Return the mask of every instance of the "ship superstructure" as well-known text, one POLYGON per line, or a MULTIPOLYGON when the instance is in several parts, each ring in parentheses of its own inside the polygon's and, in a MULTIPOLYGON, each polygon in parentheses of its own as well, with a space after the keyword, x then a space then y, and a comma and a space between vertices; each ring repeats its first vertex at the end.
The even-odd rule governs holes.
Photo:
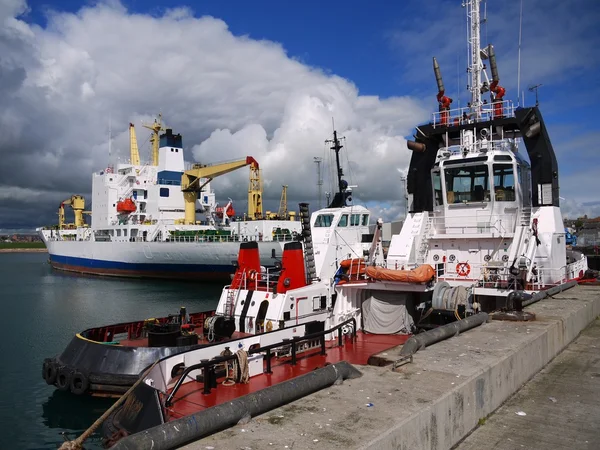
POLYGON ((588 267, 585 257, 576 254, 568 265, 564 228, 560 207, 557 160, 539 108, 516 106, 504 98, 506 91, 500 84, 498 66, 493 46, 480 47, 480 0, 469 0, 462 3, 466 9, 469 34, 469 67, 471 100, 465 108, 451 109, 452 100, 446 96, 439 65, 434 57, 433 65, 438 91, 439 112, 434 113, 430 123, 417 127, 414 140, 407 143, 413 152, 408 175, 408 192, 413 205, 400 234, 393 237, 388 254, 387 265, 389 269, 412 268, 425 263, 435 267, 437 282, 467 287, 473 297, 504 297, 513 290, 537 291, 583 276, 588 267), (519 152, 520 143, 529 157, 519 152), (486 64, 492 73, 490 78, 487 73, 486 64))
POLYGON ((92 175, 92 205, 90 226, 84 223, 82 217, 85 201, 79 194, 60 204, 58 228, 44 228, 38 230, 49 250, 51 264, 56 268, 78 272, 111 275, 181 278, 226 279, 233 270, 232 261, 237 256, 238 241, 259 241, 263 263, 271 265, 273 249, 280 255, 283 241, 289 241, 300 229, 300 224, 294 220, 294 213, 268 218, 262 214, 262 182, 258 163, 250 156, 238 160, 215 164, 189 164, 185 162, 182 136, 163 126, 160 119, 147 127, 151 129, 152 163, 141 164, 134 125, 130 123, 130 163, 111 165, 92 175), (218 204, 210 182, 213 178, 247 166, 251 169, 248 193, 250 215, 236 219, 231 199, 224 207, 218 204), (72 224, 64 224, 64 204, 71 205, 77 220, 72 224))

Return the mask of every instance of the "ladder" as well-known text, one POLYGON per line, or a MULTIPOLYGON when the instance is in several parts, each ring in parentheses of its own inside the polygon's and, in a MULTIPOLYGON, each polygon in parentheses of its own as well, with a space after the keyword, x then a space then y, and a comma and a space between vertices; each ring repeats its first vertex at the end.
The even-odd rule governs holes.
POLYGON ((299 216, 301 224, 301 229, 304 245, 305 262, 307 271, 307 280, 309 283, 313 280, 317 278, 312 237, 310 223, 310 215, 308 207, 308 203, 300 203, 299 208, 299 216))
POLYGON ((426 214, 423 219, 425 222, 425 226, 422 233, 421 232, 421 237, 420 244, 417 257, 417 264, 424 264, 429 246, 429 242, 428 241, 430 233, 432 223, 431 219, 427 213, 422 214, 426 214))
POLYGON ((239 292, 239 289, 235 290, 230 288, 229 290, 228 288, 227 301, 225 306, 225 310, 224 312, 226 317, 232 317, 234 312, 234 307, 235 303, 236 293, 239 292))
POLYGON ((237 303, 237 299, 239 298, 240 289, 245 288, 246 276, 246 269, 240 274, 237 270, 234 275, 234 278, 228 290, 227 296, 227 300, 225 305, 224 314, 227 317, 233 317, 235 312, 235 307, 237 303), (238 288, 231 288, 234 284, 238 288))

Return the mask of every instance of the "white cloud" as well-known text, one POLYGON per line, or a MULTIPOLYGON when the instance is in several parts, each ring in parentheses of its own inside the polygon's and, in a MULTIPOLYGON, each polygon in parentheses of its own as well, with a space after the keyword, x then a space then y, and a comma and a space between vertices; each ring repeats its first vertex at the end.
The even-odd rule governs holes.
MULTIPOLYGON (((332 116, 339 134, 346 137, 343 157, 349 181, 358 185, 362 200, 392 201, 399 198, 397 169, 407 167, 409 156, 403 136, 428 115, 416 100, 405 97, 382 99, 372 96, 362 96, 352 82, 289 58, 281 44, 232 35, 223 21, 212 17, 194 18, 191 9, 175 8, 158 17, 130 13, 116 1, 83 8, 76 14, 51 12, 44 28, 21 21, 18 16, 27 10, 25 2, 14 1, 0 8, 0 67, 0 75, 14 83, 4 112, 0 114, 0 151, 6 158, 0 169, 0 186, 56 192, 58 202, 65 192, 86 193, 91 189, 91 172, 107 165, 107 117, 112 117, 114 155, 127 159, 127 125, 131 121, 137 125, 138 139, 143 144, 147 135, 139 120, 151 121, 152 114, 162 111, 166 124, 182 134, 188 158, 209 163, 254 156, 262 166, 267 198, 277 203, 282 183, 289 185, 289 201, 313 201, 316 197, 316 170, 312 156, 332 157, 323 140, 330 138, 332 116)), ((240 171, 213 181, 219 199, 246 200, 247 171, 240 171)), ((150 155, 146 145, 142 155, 150 155)))

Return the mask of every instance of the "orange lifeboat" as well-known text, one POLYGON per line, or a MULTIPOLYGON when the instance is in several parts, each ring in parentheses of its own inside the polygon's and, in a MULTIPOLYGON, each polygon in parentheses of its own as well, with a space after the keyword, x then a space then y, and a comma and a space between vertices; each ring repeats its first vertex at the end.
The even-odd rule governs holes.
MULTIPOLYGON (((235 214, 234 208, 230 206, 227 210, 227 212, 226 213, 229 218, 232 218, 235 214)), ((222 218, 223 216, 223 207, 217 207, 215 211, 218 218, 222 218)))
POLYGON ((118 202, 117 205, 117 212, 121 214, 129 214, 136 211, 136 208, 135 204, 132 199, 128 198, 126 199, 118 202))

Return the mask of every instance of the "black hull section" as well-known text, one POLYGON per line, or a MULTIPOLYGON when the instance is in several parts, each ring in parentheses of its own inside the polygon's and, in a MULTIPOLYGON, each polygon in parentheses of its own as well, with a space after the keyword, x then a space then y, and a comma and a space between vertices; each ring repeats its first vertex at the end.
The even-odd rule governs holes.
POLYGON ((169 347, 131 347, 98 343, 76 335, 61 355, 55 358, 45 359, 43 366, 43 376, 48 384, 57 386, 59 390, 68 391, 78 395, 87 393, 104 396, 119 395, 125 392, 138 378, 140 373, 147 367, 162 358, 204 346, 200 345, 169 347))

